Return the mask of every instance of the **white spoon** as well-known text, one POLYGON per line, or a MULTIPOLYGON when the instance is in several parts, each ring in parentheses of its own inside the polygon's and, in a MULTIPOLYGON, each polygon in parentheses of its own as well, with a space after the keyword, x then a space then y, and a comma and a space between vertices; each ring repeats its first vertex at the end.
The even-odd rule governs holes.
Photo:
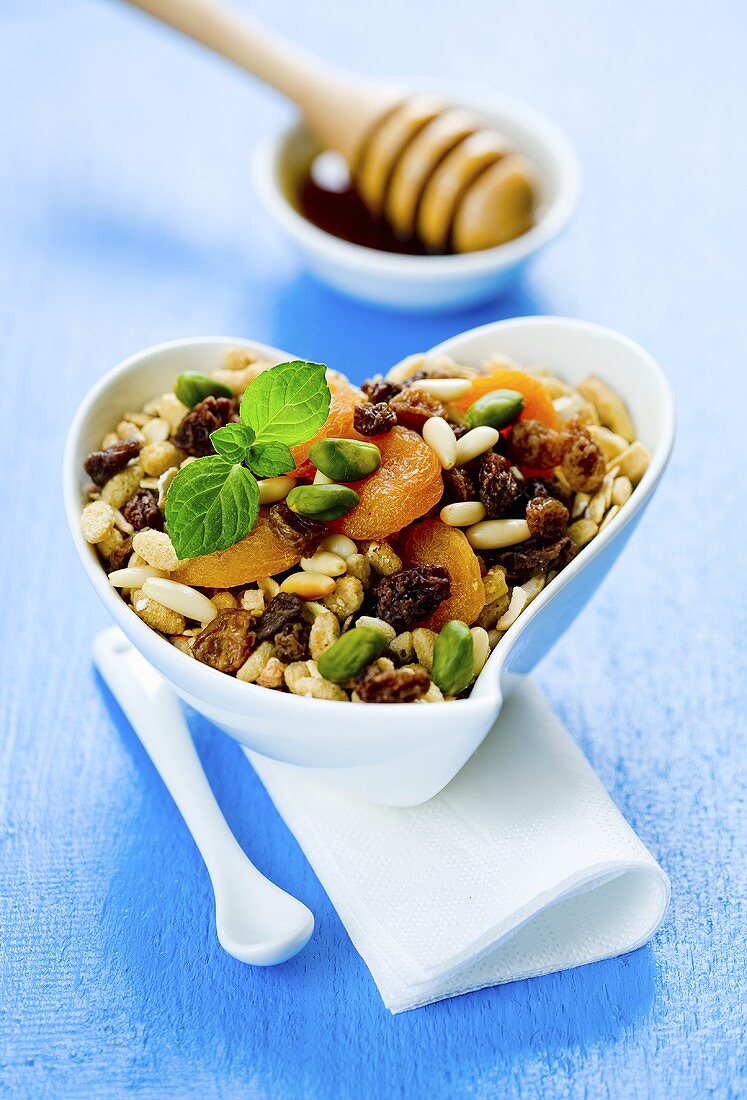
POLYGON ((134 729, 178 807, 205 862, 215 893, 217 935, 222 948, 242 962, 265 966, 282 963, 304 948, 312 933, 315 921, 310 909, 264 877, 247 858, 231 832, 214 797, 198 757, 175 693, 115 627, 100 632, 93 641, 93 654, 96 665, 134 729))

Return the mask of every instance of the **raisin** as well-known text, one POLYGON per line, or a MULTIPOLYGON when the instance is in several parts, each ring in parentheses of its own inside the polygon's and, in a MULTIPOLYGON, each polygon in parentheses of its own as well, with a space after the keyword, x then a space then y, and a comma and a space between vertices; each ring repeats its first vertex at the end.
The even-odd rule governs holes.
POLYGON ((397 384, 381 378, 372 378, 363 383, 362 389, 372 403, 388 402, 402 390, 401 386, 397 384))
POLYGON ((271 638, 301 618, 303 603, 296 594, 281 592, 272 599, 256 623, 256 638, 257 644, 271 638))
POLYGON ((479 485, 479 498, 486 510, 487 518, 494 519, 504 516, 520 495, 521 491, 516 479, 510 470, 507 460, 502 456, 487 452, 482 458, 479 465, 478 479, 479 485))
POLYGON ((255 637, 253 629, 255 621, 249 612, 239 609, 222 610, 195 638, 192 647, 192 653, 198 660, 222 672, 235 673, 245 662, 251 654, 254 647, 255 637))
POLYGON ((444 499, 448 502, 464 502, 475 500, 477 496, 477 488, 471 470, 463 466, 442 471, 444 487, 444 499))
POLYGON ((559 538, 565 531, 569 517, 569 512, 565 505, 553 497, 546 495, 533 498, 529 503, 526 510, 526 519, 531 536, 540 538, 544 540, 559 538))
POLYGON ((524 499, 527 504, 536 497, 551 497, 559 501, 569 509, 572 499, 572 494, 557 481, 539 477, 525 479, 520 485, 524 499))
POLYGON ((107 572, 111 572, 123 568, 126 564, 133 551, 132 544, 132 535, 124 536, 123 541, 115 546, 111 552, 106 565, 107 572))
POLYGON ((571 488, 577 491, 593 492, 600 486, 605 474, 605 459, 601 450, 585 431, 579 431, 565 438, 565 452, 562 459, 562 469, 571 488))
POLYGON ((293 512, 284 501, 271 506, 268 515, 269 525, 274 534, 282 541, 296 550, 307 550, 316 546, 327 531, 325 524, 293 512))
POLYGON ((491 564, 501 566, 506 572, 506 579, 509 585, 523 584, 535 573, 548 571, 552 569, 560 570, 566 566, 576 553, 576 546, 569 537, 565 536, 550 543, 543 542, 537 539, 531 539, 516 547, 498 552, 491 557, 491 564))
POLYGON ((163 514, 158 506, 156 494, 152 490, 140 488, 122 507, 122 514, 126 521, 137 531, 147 528, 158 530, 164 530, 164 518, 163 514))
POLYGON ((370 436, 391 431, 398 423, 397 415, 386 402, 377 402, 377 403, 357 405, 354 410, 353 424, 356 431, 365 436, 370 436))
POLYGON ((517 422, 513 427, 508 438, 510 458, 519 466, 541 470, 552 469, 562 462, 565 446, 565 440, 563 436, 540 421, 529 419, 524 419, 517 422))
POLYGON ((412 702, 422 697, 430 688, 430 679, 425 669, 417 668, 383 669, 371 665, 355 680, 355 689, 360 699, 364 702, 395 703, 412 702))
POLYGON ((83 463, 85 471, 96 485, 101 487, 115 474, 123 469, 134 458, 139 454, 140 444, 133 441, 121 441, 104 450, 95 451, 90 454, 83 463))
POLYGON ((235 416, 235 402, 229 398, 209 396, 192 408, 183 419, 173 438, 174 444, 190 456, 201 457, 216 453, 210 438, 211 433, 224 426, 235 416))
POLYGON ((407 568, 391 575, 382 577, 376 591, 378 617, 389 623, 398 633, 409 629, 417 623, 429 617, 451 593, 451 585, 449 571, 444 566, 435 565, 407 568))
POLYGON ((435 416, 442 416, 445 410, 443 404, 436 398, 425 392, 414 389, 408 389, 395 396, 389 403, 391 409, 396 413, 399 424, 416 431, 421 431, 423 426, 428 419, 435 416))
POLYGON ((304 660, 309 656, 308 642, 311 625, 302 620, 297 620, 284 626, 274 637, 275 655, 281 661, 288 663, 304 660))

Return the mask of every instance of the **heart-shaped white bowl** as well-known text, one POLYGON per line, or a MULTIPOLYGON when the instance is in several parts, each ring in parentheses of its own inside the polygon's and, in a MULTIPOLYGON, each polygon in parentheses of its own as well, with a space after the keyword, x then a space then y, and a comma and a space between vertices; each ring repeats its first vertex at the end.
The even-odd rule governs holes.
POLYGON ((586 322, 550 317, 528 317, 486 325, 446 341, 435 350, 451 353, 460 362, 478 365, 491 353, 503 353, 522 364, 548 367, 573 384, 595 371, 627 400, 640 438, 653 453, 650 466, 628 502, 608 525, 534 601, 497 645, 468 699, 435 704, 354 704, 308 699, 240 682, 183 654, 143 623, 110 585, 94 549, 81 538, 80 515, 86 483, 82 461, 127 408, 138 408, 154 395, 171 388, 182 370, 208 370, 220 366, 227 347, 244 346, 278 362, 294 356, 238 338, 194 338, 160 345, 135 354, 102 378, 85 398, 71 425, 63 461, 64 501, 71 534, 87 576, 113 618, 132 643, 190 705, 250 749, 311 773, 328 783, 376 802, 401 806, 417 804, 435 795, 461 768, 481 742, 502 709, 502 681, 506 671, 529 672, 585 605, 630 537, 664 471, 673 441, 674 417, 671 393, 659 366, 642 348, 619 334, 586 322))

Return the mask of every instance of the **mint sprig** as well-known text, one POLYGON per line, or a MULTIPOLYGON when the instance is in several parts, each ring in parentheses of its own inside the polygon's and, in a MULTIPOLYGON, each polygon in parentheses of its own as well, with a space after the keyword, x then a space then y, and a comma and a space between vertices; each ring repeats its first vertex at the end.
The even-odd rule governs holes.
POLYGON ((259 489, 255 476, 266 478, 288 473, 296 467, 290 447, 306 441, 317 433, 327 419, 331 398, 324 365, 297 360, 279 365, 258 375, 244 393, 240 408, 240 422, 228 424, 212 433, 210 437, 217 453, 191 462, 180 470, 170 487, 166 502, 166 527, 179 559, 195 557, 226 549, 246 536, 256 524, 259 512, 259 489))
POLYGON ((326 368, 322 364, 299 361, 293 361, 257 375, 246 391, 241 407, 241 421, 254 430, 257 444, 279 441, 289 446, 297 445, 311 438, 326 421, 330 404, 330 392, 326 382, 326 368))

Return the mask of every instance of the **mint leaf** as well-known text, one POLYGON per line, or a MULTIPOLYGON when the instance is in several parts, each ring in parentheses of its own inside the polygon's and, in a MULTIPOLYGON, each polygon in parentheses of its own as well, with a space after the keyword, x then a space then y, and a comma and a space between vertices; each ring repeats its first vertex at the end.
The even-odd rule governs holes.
POLYGON ((210 434, 210 438, 218 454, 231 463, 242 463, 246 458, 254 439, 254 431, 246 425, 230 423, 210 434))
POLYGON ((276 476, 287 473, 295 468, 295 460, 290 450, 286 444, 281 442, 269 442, 252 446, 249 451, 247 463, 257 476, 264 478, 276 476))
POLYGON ((179 559, 194 557, 226 549, 244 537, 255 525, 259 509, 259 491, 255 478, 244 466, 228 462, 218 454, 197 460, 180 470, 170 487, 166 503, 166 518, 167 530, 179 559))
POLYGON ((313 437, 326 421, 330 403, 330 392, 326 380, 326 369, 323 364, 300 361, 292 361, 281 364, 261 373, 251 382, 244 395, 241 405, 241 422, 255 430, 257 444, 278 441, 291 447, 313 437))

